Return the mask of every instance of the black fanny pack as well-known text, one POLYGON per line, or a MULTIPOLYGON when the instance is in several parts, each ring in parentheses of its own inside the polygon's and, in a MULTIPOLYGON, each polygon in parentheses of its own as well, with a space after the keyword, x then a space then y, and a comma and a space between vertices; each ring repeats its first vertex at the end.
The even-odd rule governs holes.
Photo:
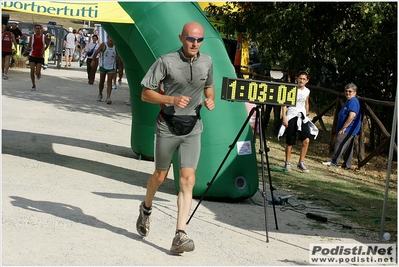
POLYGON ((194 116, 186 115, 172 115, 164 113, 161 109, 160 113, 171 131, 177 135, 186 135, 190 133, 193 129, 196 124, 198 119, 200 118, 200 114, 199 111, 201 107, 202 106, 198 106, 196 109, 196 114, 198 114, 194 116))

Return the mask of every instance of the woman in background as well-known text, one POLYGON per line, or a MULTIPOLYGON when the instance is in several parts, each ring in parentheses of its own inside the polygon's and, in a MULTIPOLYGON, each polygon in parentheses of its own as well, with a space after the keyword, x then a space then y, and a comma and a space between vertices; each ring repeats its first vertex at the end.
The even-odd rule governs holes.
POLYGON ((98 37, 97 35, 93 35, 91 39, 91 41, 86 47, 84 52, 85 54, 86 63, 87 67, 88 81, 89 84, 93 85, 98 66, 100 54, 97 54, 97 56, 93 58, 94 54, 94 52, 98 49, 100 45, 98 43, 98 37))

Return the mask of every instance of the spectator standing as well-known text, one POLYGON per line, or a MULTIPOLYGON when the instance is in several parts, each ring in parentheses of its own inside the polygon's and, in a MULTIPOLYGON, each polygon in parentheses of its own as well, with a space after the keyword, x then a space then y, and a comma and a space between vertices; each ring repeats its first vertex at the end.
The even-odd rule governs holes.
POLYGON ((78 44, 78 41, 76 36, 73 32, 73 28, 71 27, 69 27, 68 32, 64 39, 65 55, 65 63, 66 61, 65 67, 70 67, 74 53, 75 50, 78 44))
POLYGON ((190 22, 185 24, 179 37, 182 47, 177 51, 162 56, 155 61, 141 82, 143 87, 141 99, 146 102, 161 105, 161 111, 156 120, 155 127, 155 172, 148 178, 145 200, 139 205, 139 216, 136 223, 137 232, 143 236, 148 236, 150 228, 150 218, 154 196, 159 187, 166 180, 174 151, 178 149, 180 175, 179 179, 180 189, 177 199, 177 222, 170 252, 179 253, 193 251, 195 247, 192 239, 188 238, 185 230, 186 222, 190 212, 192 201, 192 192, 196 179, 195 175, 201 148, 201 135, 203 128, 202 122, 199 115, 199 111, 202 105, 202 94, 205 95, 204 105, 209 111, 214 108, 213 70, 211 57, 198 51, 204 39, 204 29, 198 22, 190 22), (188 131, 179 133, 176 127, 172 126, 171 121, 176 116, 181 116, 185 118, 192 117, 192 124, 188 131), (187 77, 191 77, 188 81, 187 77))
POLYGON ((8 80, 8 72, 10 65, 10 60, 12 53, 12 47, 14 43, 15 49, 18 49, 18 44, 13 33, 9 30, 12 28, 8 25, 6 25, 4 30, 2 34, 2 71, 3 79, 8 80))
MULTIPOLYGON (((99 94, 96 101, 101 101, 103 97, 104 84, 107 77, 107 93, 106 104, 112 104, 111 96, 112 88, 112 84, 115 73, 116 63, 116 59, 117 53, 111 37, 108 35, 107 42, 101 43, 98 49, 94 52, 93 59, 100 55, 100 60, 99 64, 100 68, 99 94)), ((96 62, 92 61, 90 66, 94 67, 96 62)))
POLYGON ((44 51, 48 48, 49 44, 48 40, 42 32, 42 26, 38 24, 34 27, 35 33, 31 37, 29 41, 28 45, 25 49, 24 54, 31 49, 29 55, 30 74, 32 85, 31 91, 36 91, 35 74, 38 81, 41 77, 41 69, 44 62, 44 51))
POLYGON ((88 43, 88 38, 87 34, 86 29, 83 29, 79 31, 79 41, 81 49, 82 54, 85 49, 88 43))
POLYGON ((25 34, 23 34, 21 38, 20 44, 21 46, 21 54, 25 55, 24 54, 25 48, 27 47, 28 43, 27 39, 27 35, 25 34))
POLYGON ((350 83, 345 86, 345 91, 346 101, 343 107, 339 112, 338 117, 337 130, 338 134, 336 138, 334 146, 334 150, 332 158, 327 162, 323 162, 324 165, 336 167, 338 164, 342 155, 344 161, 340 168, 347 169, 347 170, 351 169, 353 153, 354 138, 359 132, 361 128, 362 121, 362 117, 360 111, 360 105, 359 101, 357 97, 357 87, 354 83, 350 83))
POLYGON ((82 46, 84 37, 83 33, 84 32, 80 29, 77 34, 77 38, 81 48, 82 52, 83 52, 84 45, 82 48, 82 46))
POLYGON ((100 46, 97 41, 98 39, 97 35, 93 35, 91 39, 91 41, 86 48, 84 52, 85 53, 86 63, 88 78, 88 83, 92 85, 93 85, 99 62, 100 53, 95 58, 94 55, 95 52, 99 47, 100 46))
POLYGON ((18 43, 19 43, 21 38, 22 38, 22 33, 20 29, 19 28, 17 23, 13 23, 11 27, 11 30, 10 30, 14 35, 17 42, 18 43))
POLYGON ((93 31, 93 35, 97 35, 98 39, 98 41, 97 41, 100 45, 102 42, 102 41, 99 34, 99 32, 97 29, 93 31))
MULTIPOLYGON (((51 42, 51 35, 48 31, 47 25, 43 25, 42 28, 42 32, 50 45, 51 42)), ((44 62, 43 66, 42 66, 44 70, 48 68, 48 64, 50 48, 47 48, 45 51, 44 58, 44 62)))
POLYGON ((116 64, 116 72, 113 81, 113 87, 111 88, 115 89, 118 87, 121 88, 122 86, 122 80, 124 72, 124 68, 123 63, 119 55, 119 53, 117 53, 116 64), (118 86, 116 85, 117 77, 118 79, 118 86))
POLYGON ((295 145, 297 137, 297 133, 299 132, 299 136, 302 143, 299 160, 297 167, 301 172, 309 172, 304 162, 312 135, 310 122, 307 117, 309 113, 309 100, 310 90, 306 86, 309 80, 309 76, 307 72, 303 71, 298 73, 297 80, 298 87, 296 105, 295 107, 291 106, 287 108, 287 106, 282 106, 282 126, 285 127, 286 140, 285 157, 285 163, 284 167, 287 171, 291 170, 290 162, 293 145, 295 145))
MULTIPOLYGON (((22 37, 22 33, 19 27, 18 23, 13 23, 11 27, 11 33, 13 33, 15 37, 17 43, 19 44, 22 37)), ((15 47, 17 54, 23 53, 21 51, 21 47, 17 46, 15 47)), ((11 57, 11 66, 15 65, 14 64, 14 59, 15 58, 11 57)))

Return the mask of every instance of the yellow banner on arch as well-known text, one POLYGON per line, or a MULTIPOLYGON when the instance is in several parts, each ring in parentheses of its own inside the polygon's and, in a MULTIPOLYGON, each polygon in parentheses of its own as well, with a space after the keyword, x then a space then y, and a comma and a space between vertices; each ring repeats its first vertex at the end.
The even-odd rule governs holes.
MULTIPOLYGON (((125 23, 134 23, 133 19, 132 19, 118 3, 118 1, 87 1, 66 0, 62 1, 2 1, 1 4, 2 11, 5 10, 34 14, 60 17, 69 19, 86 20, 90 20, 102 22, 125 23)), ((203 11, 209 4, 209 2, 197 2, 203 11)), ((223 5, 226 2, 210 2, 213 4, 219 6, 223 5)), ((119 1, 123 2, 124 0, 119 1)))
POLYGON ((135 23, 132 19, 116 1, 101 1, 97 2, 93 1, 84 1, 80 2, 76 1, 47 1, 43 2, 33 1, 2 1, 1 3, 2 11, 7 10, 41 15, 54 16, 71 19, 88 20, 118 23, 135 23))

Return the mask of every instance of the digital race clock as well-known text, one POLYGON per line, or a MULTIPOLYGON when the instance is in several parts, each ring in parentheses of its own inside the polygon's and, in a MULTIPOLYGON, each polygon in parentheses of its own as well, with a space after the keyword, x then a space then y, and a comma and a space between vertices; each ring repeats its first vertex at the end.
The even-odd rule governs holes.
POLYGON ((223 77, 222 90, 221 99, 232 101, 248 102, 258 104, 265 104, 287 106, 296 106, 297 88, 296 84, 283 83, 262 81, 246 79, 232 78, 223 77))

